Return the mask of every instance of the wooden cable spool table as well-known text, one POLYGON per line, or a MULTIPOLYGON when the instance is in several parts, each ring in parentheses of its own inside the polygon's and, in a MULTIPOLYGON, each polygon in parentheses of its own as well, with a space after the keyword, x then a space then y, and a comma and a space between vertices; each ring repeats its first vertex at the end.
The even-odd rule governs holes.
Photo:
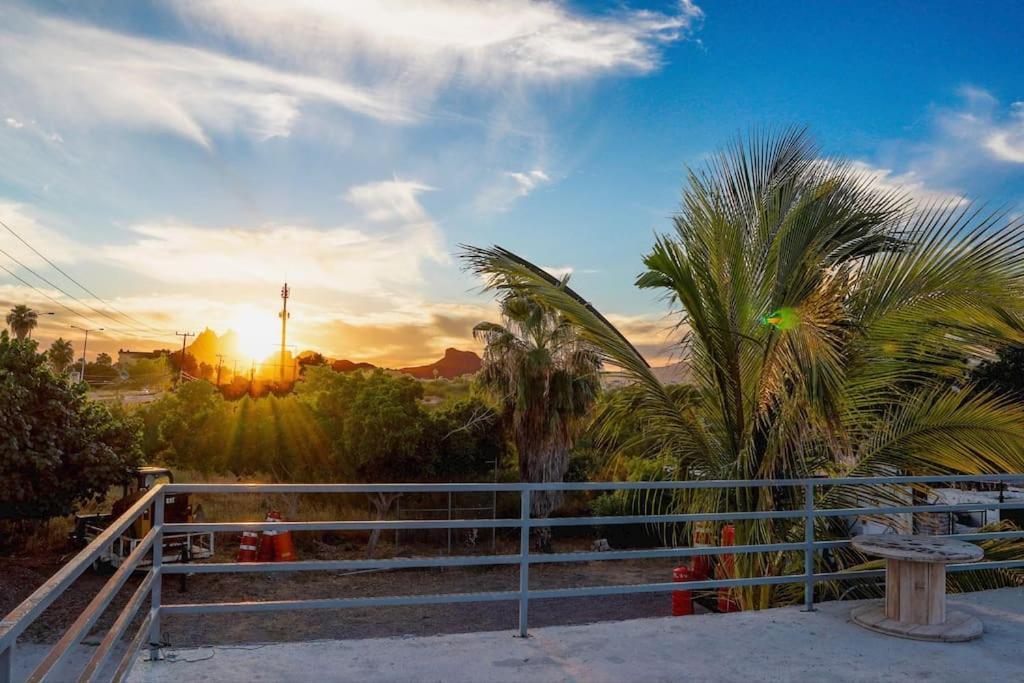
POLYGON ((973 562, 983 559, 983 550, 978 546, 954 539, 917 535, 873 534, 852 538, 852 546, 859 551, 886 559, 886 596, 884 602, 864 605, 853 609, 851 615, 854 622, 866 628, 883 633, 911 639, 950 642, 974 640, 982 635, 983 627, 979 620, 958 610, 946 609, 946 563, 973 562))

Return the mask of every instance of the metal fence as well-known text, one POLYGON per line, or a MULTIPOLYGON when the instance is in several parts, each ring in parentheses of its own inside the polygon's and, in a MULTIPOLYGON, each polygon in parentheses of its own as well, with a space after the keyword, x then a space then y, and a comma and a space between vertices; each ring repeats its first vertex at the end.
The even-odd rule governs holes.
MULTIPOLYGON (((833 509, 814 505, 821 489, 833 487, 865 487, 864 498, 879 501, 879 487, 971 483, 1003 484, 1024 482, 1024 474, 993 475, 713 481, 603 482, 531 484, 163 484, 147 492, 133 507, 0 622, 0 683, 13 682, 17 639, 41 613, 151 506, 153 527, 60 639, 24 681, 41 681, 58 669, 95 624, 133 572, 143 568, 142 561, 149 552, 153 558, 140 583, 76 680, 102 680, 105 665, 148 599, 149 608, 110 678, 123 680, 147 642, 154 655, 161 642, 160 620, 171 615, 506 601, 518 601, 519 635, 527 636, 530 600, 677 591, 681 584, 669 582, 530 590, 530 567, 535 564, 668 558, 786 551, 803 553, 803 571, 797 574, 693 581, 686 584, 688 591, 774 584, 803 584, 805 609, 814 611, 814 584, 827 581, 880 578, 884 570, 815 573, 815 553, 849 545, 849 539, 815 540, 814 520, 829 518, 857 518, 910 513, 937 513, 1024 508, 1024 499, 1013 502, 871 506, 833 509), (375 529, 411 529, 511 528, 520 530, 518 554, 323 561, 163 564, 163 535, 197 532, 292 531, 363 531, 375 529), (484 566, 518 565, 519 590, 511 591, 329 599, 163 604, 160 596, 163 575, 247 572, 272 572, 484 566), (521 514, 516 518, 494 519, 169 523, 164 521, 164 496, 182 493, 211 494, 352 494, 387 493, 467 493, 472 492, 519 493, 521 514), (803 541, 767 544, 538 554, 530 551, 530 532, 533 528, 625 524, 676 524, 769 519, 803 520, 803 541), (553 518, 531 518, 531 495, 538 491, 574 491, 792 488, 802 492, 803 507, 781 510, 553 518)), ((950 572, 1024 567, 1024 559, 948 565, 950 572)), ((946 535, 968 541, 1024 537, 1024 530, 946 535)))

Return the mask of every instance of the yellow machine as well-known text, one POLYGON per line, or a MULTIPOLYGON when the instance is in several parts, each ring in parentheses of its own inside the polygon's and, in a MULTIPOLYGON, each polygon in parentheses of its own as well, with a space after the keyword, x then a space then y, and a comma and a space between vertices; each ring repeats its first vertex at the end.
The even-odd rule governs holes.
MULTIPOLYGON (((152 487, 162 483, 173 483, 173 474, 168 468, 153 466, 143 466, 136 469, 132 476, 123 484, 123 496, 113 504, 111 512, 76 516, 76 526, 72 536, 80 545, 87 545, 108 526, 128 510, 152 487)), ((190 533, 184 534, 165 535, 163 556, 166 563, 208 558, 213 555, 214 541, 212 533, 190 533)), ((119 566, 138 543, 152 528, 152 508, 140 515, 127 532, 116 541, 94 564, 94 569, 101 571, 119 566)), ((188 494, 165 494, 164 503, 164 520, 169 523, 189 523, 202 520, 201 505, 193 511, 188 494)))

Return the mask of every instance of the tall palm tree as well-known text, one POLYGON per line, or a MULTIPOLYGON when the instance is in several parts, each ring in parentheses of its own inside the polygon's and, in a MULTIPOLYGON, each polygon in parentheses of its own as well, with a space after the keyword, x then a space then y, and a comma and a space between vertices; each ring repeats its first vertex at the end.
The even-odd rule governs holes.
POLYGON ((6 317, 6 322, 19 341, 26 338, 37 325, 38 321, 38 313, 24 304, 20 304, 12 308, 6 317))
POLYGON ((60 337, 52 343, 47 353, 48 358, 52 366, 57 373, 63 373, 73 363, 74 357, 74 350, 71 342, 60 337))
MULTIPOLYGON (((523 293, 558 311, 577 328, 577 334, 636 383, 599 421, 614 431, 616 412, 627 411, 644 426, 626 445, 632 452, 672 461, 680 479, 763 479, 828 475, 938 474, 1024 471, 1024 407, 971 385, 966 362, 1024 334, 1024 222, 999 214, 985 214, 969 205, 916 206, 903 193, 879 188, 852 165, 824 159, 802 129, 738 140, 712 159, 704 170, 690 172, 672 234, 658 237, 636 286, 661 291, 677 307, 679 340, 693 374, 694 392, 669 393, 642 357, 572 291, 551 285, 520 257, 499 248, 472 250, 468 255, 476 272, 492 279, 513 279, 523 293)), ((681 510, 709 512, 792 508, 800 506, 799 491, 758 488, 708 491, 676 496, 672 502, 681 510)), ((802 534, 802 521, 736 522, 737 544, 795 540, 802 534)), ((743 576, 785 573, 798 560, 789 554, 739 554, 735 570, 743 576)), ((761 608, 776 602, 779 588, 768 586, 740 590, 744 608, 761 608)), ((819 491, 818 505, 858 506, 847 489, 819 491)))
MULTIPOLYGON (((562 482, 567 470, 569 453, 580 429, 582 418, 588 414, 600 389, 600 358, 589 345, 581 341, 572 325, 560 314, 535 300, 502 286, 501 323, 483 322, 474 327, 474 336, 486 343, 482 366, 477 376, 477 383, 498 400, 517 451, 521 480, 529 482, 562 482)), ((533 492, 531 499, 531 515, 540 518, 547 517, 560 501, 560 492, 533 492)), ((550 528, 539 528, 536 533, 536 543, 544 551, 550 549, 550 528)))

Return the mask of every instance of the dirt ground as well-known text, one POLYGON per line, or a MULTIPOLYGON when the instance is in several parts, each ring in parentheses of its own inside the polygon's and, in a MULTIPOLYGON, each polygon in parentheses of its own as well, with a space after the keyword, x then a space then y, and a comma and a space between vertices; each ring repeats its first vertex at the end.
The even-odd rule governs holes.
MULTIPOLYGON (((164 620, 164 640, 173 647, 335 638, 350 639, 406 635, 424 635, 517 628, 518 603, 504 602, 277 612, 270 614, 234 614, 169 617, 164 620)), ((518 590, 518 566, 442 568, 365 572, 305 572, 270 574, 207 574, 190 576, 183 587, 180 576, 166 576, 163 591, 165 603, 335 598, 518 590)), ((654 593, 587 598, 537 600, 530 603, 530 626, 565 625, 670 615, 670 594, 654 593)), ((671 581, 672 560, 641 560, 532 565, 530 588, 553 588, 671 581)), ((7 613, 58 569, 69 555, 55 553, 48 557, 0 558, 0 615, 7 613)), ((89 570, 26 632, 25 639, 35 642, 54 642, 108 579, 89 570)), ((362 551, 349 545, 331 546, 320 544, 299 546, 302 559, 362 559, 362 551)), ((133 576, 87 640, 98 640, 130 596, 141 577, 133 576)), ((403 546, 402 555, 438 556, 437 545, 403 546)), ((588 549, 589 541, 563 538, 556 546, 556 552, 588 549)), ((229 538, 219 539, 218 561, 229 561, 235 544, 229 538)), ((498 553, 514 552, 512 541, 499 543, 498 553)))

